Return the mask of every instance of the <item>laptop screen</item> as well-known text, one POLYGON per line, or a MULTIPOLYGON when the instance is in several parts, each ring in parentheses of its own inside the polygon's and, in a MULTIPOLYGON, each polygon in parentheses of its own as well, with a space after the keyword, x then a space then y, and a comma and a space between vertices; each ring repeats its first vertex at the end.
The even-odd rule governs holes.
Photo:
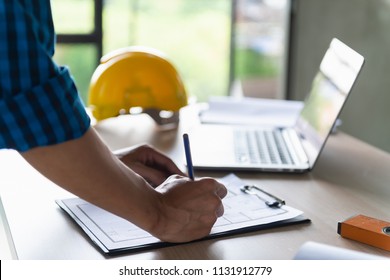
POLYGON ((320 65, 320 68, 312 84, 311 90, 305 101, 305 104, 298 119, 295 127, 303 141, 305 151, 309 157, 310 168, 313 167, 341 111, 364 62, 364 58, 337 39, 333 39, 320 65))

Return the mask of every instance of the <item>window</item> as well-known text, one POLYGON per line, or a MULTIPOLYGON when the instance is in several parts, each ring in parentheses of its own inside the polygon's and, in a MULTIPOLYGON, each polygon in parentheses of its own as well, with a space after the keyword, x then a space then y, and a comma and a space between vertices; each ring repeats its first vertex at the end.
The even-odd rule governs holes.
POLYGON ((165 53, 178 70, 185 84, 189 95, 200 101, 207 101, 209 96, 229 94, 229 88, 232 80, 241 79, 244 86, 253 81, 275 85, 283 67, 279 64, 283 55, 283 18, 287 0, 164 0, 52 0, 53 17, 58 38, 55 59, 60 64, 68 65, 75 79, 82 99, 87 100, 89 81, 101 55, 116 49, 133 45, 142 45, 155 48, 165 53))
POLYGON ((236 0, 235 14, 233 36, 233 50, 232 63, 234 63, 232 78, 241 82, 243 89, 245 95, 250 96, 270 98, 283 98, 285 95, 284 89, 285 83, 284 83, 287 55, 286 55, 288 44, 289 0, 236 0))
POLYGON ((102 53, 102 25, 101 21, 102 15, 101 11, 102 7, 102 0, 51 0, 54 24, 56 30, 58 42, 54 58, 59 64, 69 66, 78 87, 80 95, 86 103, 90 78, 97 65, 102 53))
POLYGON ((190 96, 194 96, 201 101, 205 101, 211 95, 225 95, 228 91, 229 69, 230 12, 231 5, 229 0, 161 0, 113 0, 106 1, 105 10, 104 48, 105 52, 129 45, 142 45, 152 47, 163 51, 173 63, 181 75, 190 96))

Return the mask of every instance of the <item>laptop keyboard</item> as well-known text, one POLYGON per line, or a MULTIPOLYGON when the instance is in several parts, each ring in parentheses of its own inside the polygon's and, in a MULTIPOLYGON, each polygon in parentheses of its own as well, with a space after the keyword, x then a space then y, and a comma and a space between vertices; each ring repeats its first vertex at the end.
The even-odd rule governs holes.
POLYGON ((241 163, 250 163, 257 164, 255 163, 274 164, 293 164, 294 162, 288 150, 280 129, 270 130, 248 130, 238 129, 234 131, 235 152, 236 160, 241 163))

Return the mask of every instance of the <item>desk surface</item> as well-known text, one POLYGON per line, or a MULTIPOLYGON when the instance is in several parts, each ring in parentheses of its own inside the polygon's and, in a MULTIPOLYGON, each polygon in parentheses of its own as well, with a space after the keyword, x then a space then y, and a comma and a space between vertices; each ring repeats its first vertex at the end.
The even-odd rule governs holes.
MULTIPOLYGON (((304 174, 283 174, 236 173, 243 179, 257 184, 286 200, 287 204, 303 211, 313 223, 266 230, 224 238, 203 241, 136 253, 126 254, 115 258, 122 259, 292 259, 301 245, 307 241, 314 241, 382 256, 390 257, 389 252, 340 237, 336 231, 338 222, 356 214, 362 214, 384 220, 390 220, 390 155, 341 132, 340 132, 331 136, 317 164, 312 172, 304 174)), ((90 241, 89 239, 54 202, 54 200, 73 196, 47 180, 28 165, 16 152, 2 150, 0 154, 0 168, 2 175, 0 179, 0 194, 4 205, 16 250, 19 259, 102 259, 106 258, 90 241)), ((150 143, 173 158, 184 170, 181 133, 197 123, 191 116, 194 112, 187 108, 181 115, 182 119, 178 130, 165 131, 158 128, 147 115, 125 116, 104 121, 95 126, 101 136, 112 150, 143 142, 150 143)), ((196 172, 197 176, 221 177, 227 174, 222 172, 196 172)))

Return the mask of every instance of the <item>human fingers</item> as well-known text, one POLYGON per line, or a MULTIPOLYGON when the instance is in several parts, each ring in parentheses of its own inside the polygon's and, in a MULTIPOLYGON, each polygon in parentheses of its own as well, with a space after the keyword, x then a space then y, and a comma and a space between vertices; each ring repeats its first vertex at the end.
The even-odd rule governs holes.
POLYGON ((193 181, 183 177, 177 176, 171 176, 165 183, 156 189, 163 195, 163 206, 161 209, 161 218, 158 220, 163 224, 158 227, 165 230, 157 234, 158 238, 168 241, 179 242, 185 242, 204 237, 209 233, 217 218, 223 215, 224 209, 221 199, 226 195, 225 187, 213 179, 209 178, 204 178, 199 180, 193 181))
POLYGON ((168 157, 164 154, 156 150, 147 150, 149 151, 147 163, 150 165, 155 167, 169 175, 176 174, 180 174, 178 175, 186 176, 185 175, 178 167, 171 158, 168 157))
POLYGON ((127 165, 130 167, 134 162, 138 162, 144 165, 157 170, 161 172, 161 173, 165 173, 165 179, 170 175, 174 174, 185 175, 170 158, 165 155, 154 148, 148 145, 142 145, 135 148, 124 153, 121 153, 119 158, 127 165))
POLYGON ((217 217, 222 217, 224 213, 224 207, 222 203, 221 203, 217 209, 215 213, 216 213, 217 217))
POLYGON ((166 173, 154 168, 152 168, 141 163, 137 162, 132 162, 128 164, 128 167, 145 179, 148 183, 154 187, 156 187, 161 184, 165 181, 167 177, 166 173))
POLYGON ((210 207, 207 214, 211 215, 215 212, 216 217, 221 217, 224 212, 224 207, 222 201, 222 199, 226 196, 228 192, 225 186, 216 180, 211 178, 206 177, 198 180, 196 183, 200 184, 198 189, 200 190, 204 187, 204 197, 202 201, 207 212, 207 206, 211 206, 210 207), (207 186, 209 189, 208 191, 207 186))

